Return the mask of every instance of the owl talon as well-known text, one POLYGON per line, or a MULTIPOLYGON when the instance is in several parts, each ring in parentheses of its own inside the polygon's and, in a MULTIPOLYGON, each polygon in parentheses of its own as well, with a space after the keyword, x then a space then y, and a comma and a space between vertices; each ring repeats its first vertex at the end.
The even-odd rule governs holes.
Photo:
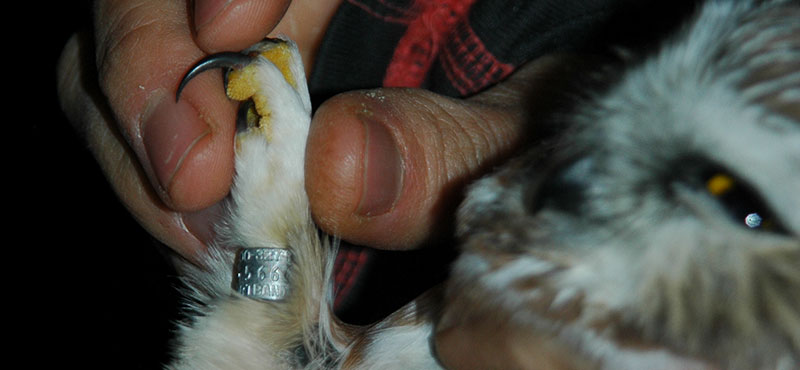
POLYGON ((202 59, 189 70, 179 84, 176 94, 176 101, 180 99, 180 94, 189 81, 201 73, 213 68, 221 68, 227 71, 224 75, 225 93, 230 99, 244 103, 237 115, 237 133, 257 133, 269 142, 273 139, 274 121, 294 122, 299 119, 295 114, 309 115, 311 107, 302 64, 296 44, 287 39, 267 39, 241 52, 226 52, 210 55, 202 59), (277 114, 281 117, 275 117, 276 112, 275 107, 281 107, 277 114), (292 106, 299 108, 294 110, 285 107, 292 106))
MULTIPOLYGON (((228 70, 244 68, 254 60, 253 56, 243 54, 236 52, 224 52, 210 55, 202 59, 188 71, 179 84, 176 94, 176 101, 179 100, 181 92, 192 79, 203 72, 211 69, 222 68, 228 70)), ((227 74, 226 72, 225 85, 227 91, 227 74)))

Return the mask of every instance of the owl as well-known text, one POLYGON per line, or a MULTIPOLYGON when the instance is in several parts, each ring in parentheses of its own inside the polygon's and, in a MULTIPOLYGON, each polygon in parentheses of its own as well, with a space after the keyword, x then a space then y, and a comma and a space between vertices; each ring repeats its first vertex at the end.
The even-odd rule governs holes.
POLYGON ((225 67, 227 96, 242 101, 236 139, 236 175, 224 222, 218 225, 218 240, 209 245, 202 267, 180 266, 186 285, 186 316, 178 332, 173 369, 372 368, 431 369, 488 362, 488 368, 663 369, 800 369, 800 4, 796 1, 709 1, 656 49, 591 74, 592 89, 570 97, 572 103, 549 119, 546 135, 531 139, 525 152, 470 186, 456 217, 459 254, 446 281, 375 324, 362 327, 346 325, 332 314, 330 278, 337 241, 319 232, 311 218, 303 185, 303 154, 312 110, 297 48, 289 39, 266 40, 243 52, 210 55, 189 72, 178 91, 197 74, 211 68, 225 67))

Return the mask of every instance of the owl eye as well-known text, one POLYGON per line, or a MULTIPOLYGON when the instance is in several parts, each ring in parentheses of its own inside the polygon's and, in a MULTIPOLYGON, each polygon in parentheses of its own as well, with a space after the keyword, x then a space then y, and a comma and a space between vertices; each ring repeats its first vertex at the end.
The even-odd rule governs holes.
POLYGON ((752 229, 757 229, 774 232, 781 232, 782 230, 776 219, 770 211, 761 200, 749 187, 738 180, 733 176, 724 172, 715 172, 708 177, 705 184, 707 192, 719 201, 724 207, 728 213, 736 222, 744 225, 752 229))

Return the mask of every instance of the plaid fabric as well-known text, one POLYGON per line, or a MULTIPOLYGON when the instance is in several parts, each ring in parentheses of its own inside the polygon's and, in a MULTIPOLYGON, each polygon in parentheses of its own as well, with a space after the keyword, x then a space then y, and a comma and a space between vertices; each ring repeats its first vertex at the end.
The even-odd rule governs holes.
MULTIPOLYGON (((661 19, 676 19, 675 14, 685 14, 694 1, 579 0, 344 0, 333 19, 320 48, 309 82, 313 102, 317 105, 332 95, 349 90, 382 87, 416 87, 453 97, 466 97, 479 92, 503 80, 522 64, 543 55, 558 51, 606 51, 610 43, 625 46, 646 38, 644 30, 656 31, 663 28, 653 14, 663 15, 661 19)), ((376 273, 376 263, 384 271, 390 263, 380 264, 375 262, 387 258, 397 259, 397 255, 362 247, 343 244, 336 261, 335 281, 337 293, 335 307, 342 317, 355 307, 371 306, 353 311, 353 321, 369 321, 391 311, 397 307, 373 308, 376 297, 383 298, 385 288, 369 293, 367 275, 376 273)), ((405 284, 396 284, 412 291, 394 293, 400 297, 412 297, 427 288, 426 284, 410 288, 405 284)), ((382 276, 375 279, 387 279, 391 280, 391 276, 382 276)))
POLYGON ((344 246, 337 255, 334 267, 334 290, 336 293, 334 300, 334 307, 340 308, 344 299, 349 296, 350 292, 355 285, 356 281, 370 257, 369 249, 363 248, 357 248, 353 246, 344 246))

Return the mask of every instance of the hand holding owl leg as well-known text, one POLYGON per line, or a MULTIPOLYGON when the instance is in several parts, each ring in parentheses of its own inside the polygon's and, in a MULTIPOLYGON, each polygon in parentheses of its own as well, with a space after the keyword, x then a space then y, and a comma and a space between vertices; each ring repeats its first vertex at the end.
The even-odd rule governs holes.
POLYGON ((93 14, 93 34, 76 34, 64 46, 58 68, 58 93, 61 105, 78 136, 84 139, 112 188, 139 223, 152 235, 184 258, 193 259, 213 237, 213 224, 219 221, 220 202, 229 192, 233 174, 233 137, 235 129, 229 120, 235 113, 235 107, 219 90, 209 94, 209 89, 218 87, 217 76, 206 75, 187 89, 179 104, 174 101, 174 88, 189 64, 205 54, 223 50, 241 50, 257 42, 269 34, 285 34, 296 41, 307 66, 312 66, 314 53, 340 0, 310 1, 295 1, 288 7, 289 1, 237 1, 235 6, 220 7, 218 1, 195 2, 194 18, 186 1, 168 2, 158 0, 91 1, 97 6, 80 7, 93 14), (305 27, 291 27, 301 23, 305 27))
POLYGON ((226 75, 227 96, 246 103, 240 111, 235 142, 236 172, 225 219, 218 227, 218 237, 203 256, 202 267, 186 264, 179 266, 189 287, 189 298, 197 303, 191 322, 181 328, 175 368, 247 368, 268 365, 280 368, 305 366, 308 361, 324 361, 331 344, 321 335, 329 317, 325 272, 329 269, 331 248, 312 222, 305 193, 303 165, 311 109, 302 63, 296 46, 292 41, 268 39, 240 53, 222 53, 207 57, 188 73, 182 87, 198 74, 213 68, 229 69, 226 75))

